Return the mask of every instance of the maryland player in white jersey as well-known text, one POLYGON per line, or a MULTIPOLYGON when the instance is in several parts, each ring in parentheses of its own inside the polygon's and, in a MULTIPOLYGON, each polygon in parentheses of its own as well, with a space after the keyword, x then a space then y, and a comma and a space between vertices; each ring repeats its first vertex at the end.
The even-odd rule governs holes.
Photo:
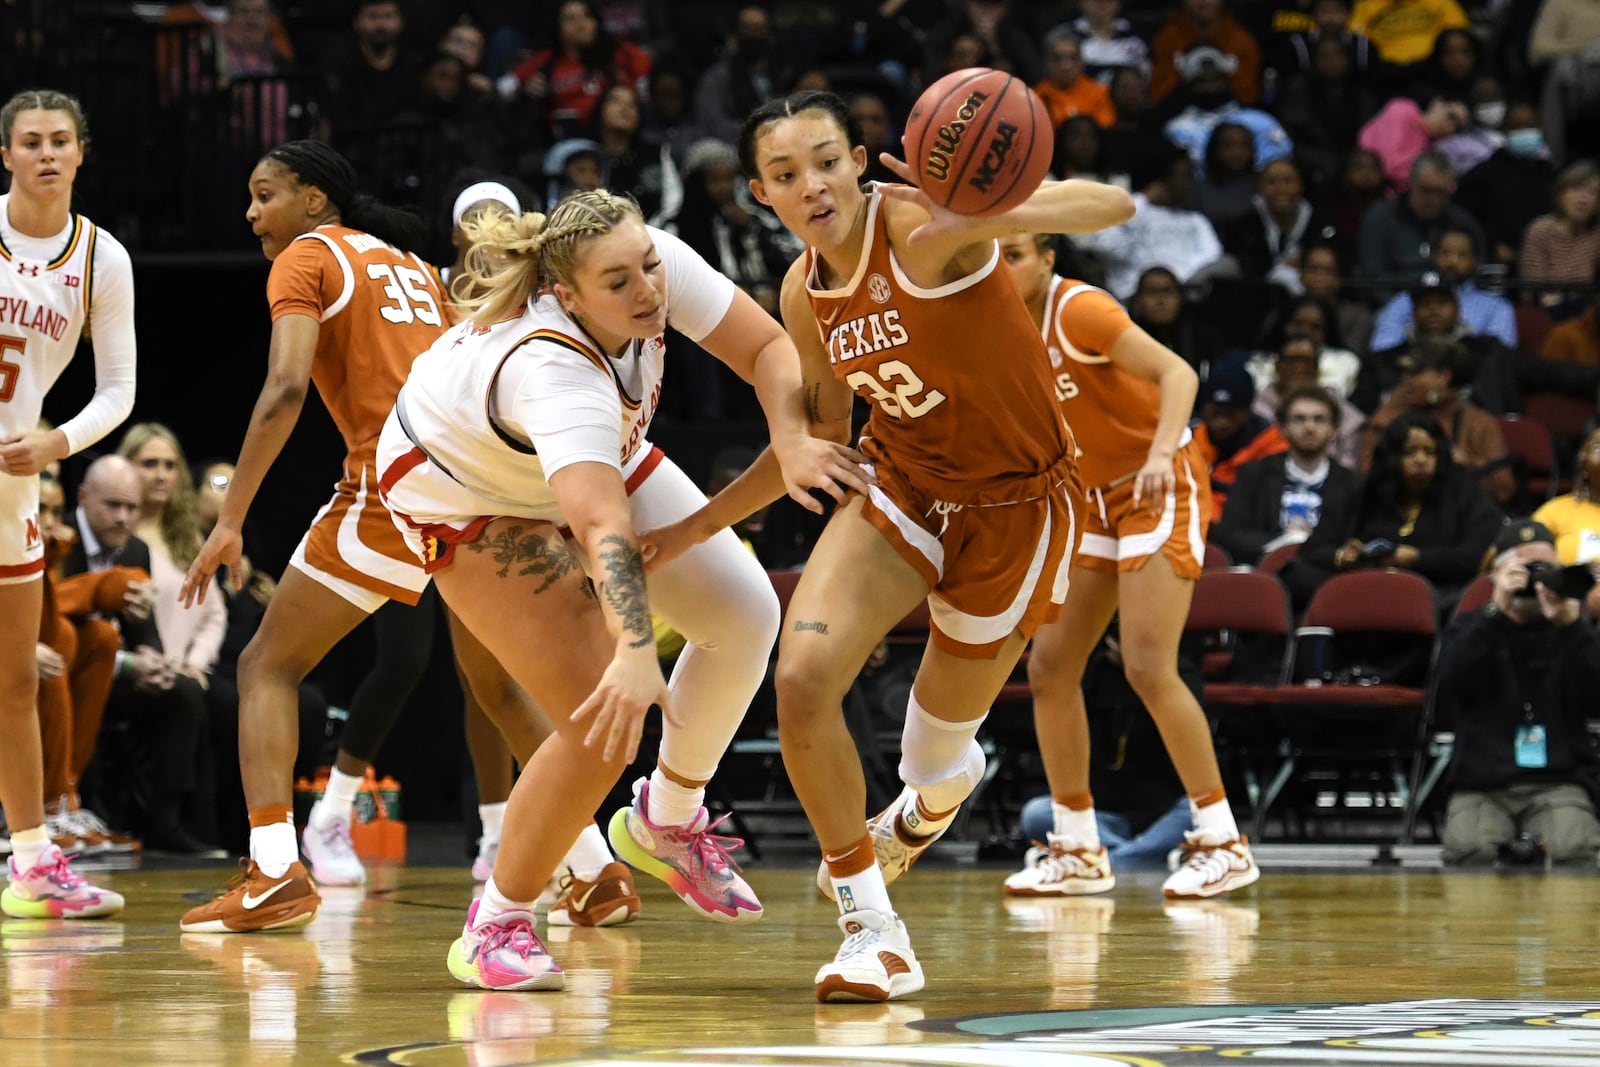
POLYGON ((11 178, 11 191, 0 198, 0 802, 9 823, 12 852, 0 907, 7 916, 42 919, 99 917, 122 910, 122 896, 84 882, 50 840, 44 824, 41 742, 36 702, 39 680, 35 655, 42 608, 44 549, 38 519, 40 470, 95 443, 129 416, 134 400, 136 356, 132 268, 127 253, 113 237, 70 209, 73 184, 87 147, 87 125, 77 100, 56 91, 28 91, 13 96, 0 111, 0 155, 11 178), (92 400, 75 416, 49 432, 37 430, 45 396, 74 354, 87 326, 93 335, 96 386, 92 400))
POLYGON ((1119 617, 1119 642, 1126 677, 1153 717, 1188 794, 1196 829, 1187 834, 1185 861, 1163 886, 1166 897, 1210 897, 1254 883, 1260 875, 1225 796, 1206 715, 1178 673, 1178 650, 1196 580, 1200 575, 1211 505, 1206 467, 1187 430, 1199 382, 1193 368, 1134 324, 1119 303, 1101 289, 1055 275, 1053 250, 1045 234, 1006 238, 1001 252, 1050 355, 1051 395, 1071 423, 1084 453, 1079 463, 1089 498, 1083 536, 1062 618, 1036 633, 1027 671, 1034 698, 1036 734, 1051 790, 1054 828, 1021 870, 1005 880, 1005 891, 1018 895, 1074 895, 1104 892, 1114 887, 1114 875, 1098 831, 1089 783, 1089 730, 1081 683, 1088 659, 1114 614, 1119 617))
MULTIPOLYGON (((837 481, 866 488, 849 450, 809 437, 799 403, 798 361, 780 326, 676 237, 645 226, 636 204, 600 189, 567 197, 549 215, 514 216, 491 208, 467 226, 474 315, 418 359, 379 441, 380 486, 387 504, 450 607, 548 713, 557 731, 533 756, 513 790, 494 873, 447 959, 460 981, 490 989, 559 989, 565 979, 534 933, 533 899, 639 745, 642 715, 653 702, 663 708, 663 738, 655 772, 634 785, 635 803, 615 813, 610 838, 622 858, 665 881, 696 911, 725 922, 749 921, 761 907, 732 864, 704 806, 704 789, 762 679, 779 620, 776 598, 762 568, 729 531, 680 537, 684 522, 710 508, 703 494, 647 438, 663 379, 664 331, 669 324, 754 383, 772 424, 774 448, 754 466, 756 482, 784 462, 799 500, 811 485, 844 495, 837 481), (689 640, 668 685, 662 681, 650 623, 653 609, 689 640), (674 530, 659 546, 648 582, 638 531, 660 527, 674 530), (597 605, 580 556, 594 576, 597 605), (553 284, 537 294, 541 274, 553 284)), ((730 487, 723 506, 740 506, 745 490, 730 487)))
MULTIPOLYGON (((776 681, 780 734, 786 768, 824 849, 818 887, 838 901, 844 944, 814 978, 817 999, 887 1000, 921 989, 924 975, 885 888, 943 832, 986 769, 975 734, 1033 632, 1059 612, 1083 506, 1071 434, 1051 397, 1044 347, 998 260, 995 238, 1025 228, 1061 232, 1119 224, 1132 210, 1127 193, 1095 182, 1047 183, 1024 206, 990 219, 962 217, 938 207, 915 186, 859 186, 866 159, 859 129, 838 96, 808 92, 767 103, 746 119, 738 146, 752 192, 810 247, 782 284, 782 316, 803 360, 806 397, 819 432, 849 437, 852 392, 874 406, 861 442, 877 484, 833 514, 799 581, 781 639, 776 681), (907 789, 863 828, 865 789, 859 762, 841 713, 842 699, 869 653, 892 626, 926 598, 934 630, 908 702, 899 771, 907 789)), ((885 154, 882 161, 904 177, 911 173, 885 154)))

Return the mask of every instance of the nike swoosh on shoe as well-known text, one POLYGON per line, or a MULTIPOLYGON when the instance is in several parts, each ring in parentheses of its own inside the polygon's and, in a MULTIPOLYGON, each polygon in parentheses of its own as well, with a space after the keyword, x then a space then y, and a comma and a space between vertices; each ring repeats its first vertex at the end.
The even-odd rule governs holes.
POLYGON ((243 894, 241 902, 243 907, 247 910, 254 910, 279 891, 291 883, 293 879, 285 879, 274 885, 258 897, 252 897, 248 890, 243 894))

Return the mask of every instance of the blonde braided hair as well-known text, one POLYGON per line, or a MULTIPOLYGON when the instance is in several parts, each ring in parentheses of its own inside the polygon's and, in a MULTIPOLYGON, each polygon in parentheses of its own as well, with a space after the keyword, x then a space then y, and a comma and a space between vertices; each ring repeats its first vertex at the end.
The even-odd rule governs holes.
POLYGON ((543 285, 557 282, 572 286, 578 266, 580 245, 584 240, 609 233, 630 217, 643 223, 642 212, 633 200, 602 189, 569 194, 548 215, 532 212, 516 215, 495 204, 488 204, 472 218, 463 218, 462 229, 469 243, 461 275, 451 285, 452 297, 470 312, 474 320, 485 325, 503 320, 523 306, 543 285))

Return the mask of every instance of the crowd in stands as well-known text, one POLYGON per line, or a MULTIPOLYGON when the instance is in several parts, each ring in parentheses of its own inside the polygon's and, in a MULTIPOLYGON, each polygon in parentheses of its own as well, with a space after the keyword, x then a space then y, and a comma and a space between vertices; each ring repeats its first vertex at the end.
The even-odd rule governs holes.
MULTIPOLYGON (((733 146, 742 117, 763 100, 801 88, 830 88, 845 96, 866 137, 875 179, 919 90, 948 71, 979 65, 1007 69, 1037 89, 1055 125, 1053 175, 1110 181, 1132 191, 1139 210, 1126 226, 1059 241, 1057 271, 1101 285, 1125 302, 1137 323, 1196 367, 1203 381, 1193 429, 1209 460, 1216 506, 1211 540, 1242 566, 1299 545, 1281 576, 1301 608, 1329 575, 1367 566, 1405 568, 1430 580, 1447 621, 1456 595, 1488 566, 1507 516, 1538 515, 1562 564, 1600 561, 1600 447, 1584 433, 1600 392, 1600 3, 1586 0, 1096 0, 767 0, 581 0, 346 3, 284 7, 267 0, 132 5, 149 21, 159 101, 170 110, 221 100, 231 150, 246 163, 286 136, 314 134, 342 149, 381 196, 413 205, 435 225, 438 263, 452 261, 448 206, 468 183, 489 178, 510 183, 532 209, 598 185, 634 196, 651 222, 674 232, 776 314, 776 281, 801 248, 747 191, 733 146)), ((228 667, 273 588, 256 573, 197 613, 177 610, 174 591, 230 470, 213 462, 194 481, 176 435, 161 426, 137 426, 90 471, 59 525, 77 545, 57 561, 58 598, 75 640, 51 640, 53 673, 125 731, 159 735, 162 793, 149 799, 145 836, 193 848, 216 830, 191 816, 232 741, 206 706, 233 700, 228 667), (147 574, 67 596, 68 583, 125 567, 147 574), (109 683, 104 619, 124 620, 109 683)), ((731 387, 724 367, 674 336, 662 412, 700 422, 751 418, 749 390, 731 387)), ((783 503, 745 533, 769 569, 800 564, 815 526, 783 503)), ((73 787, 98 710, 74 710, 58 775, 63 815, 77 809, 73 787)), ((190 232, 217 225, 246 246, 235 197, 190 232)))

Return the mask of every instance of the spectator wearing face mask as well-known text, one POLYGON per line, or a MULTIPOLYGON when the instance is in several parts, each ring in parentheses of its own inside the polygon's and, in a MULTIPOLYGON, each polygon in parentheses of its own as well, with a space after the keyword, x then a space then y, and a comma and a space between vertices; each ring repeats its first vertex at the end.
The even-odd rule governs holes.
MULTIPOLYGON (((1505 102, 1500 145, 1491 155, 1461 179, 1455 201, 1483 224, 1489 244, 1489 259, 1504 263, 1515 263, 1524 232, 1533 220, 1551 209, 1556 172, 1544 141, 1537 107, 1530 99, 1511 97, 1505 102)), ((1491 116, 1477 115, 1480 122, 1491 116)))

